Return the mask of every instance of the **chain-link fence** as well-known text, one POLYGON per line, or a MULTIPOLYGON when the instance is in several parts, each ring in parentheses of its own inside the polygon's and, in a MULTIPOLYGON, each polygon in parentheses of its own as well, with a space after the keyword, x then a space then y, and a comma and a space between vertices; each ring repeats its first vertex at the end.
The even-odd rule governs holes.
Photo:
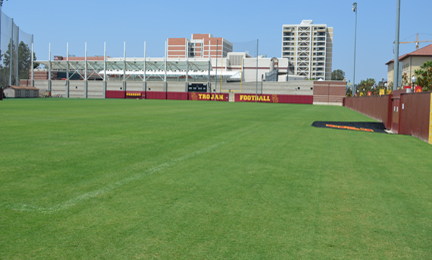
POLYGON ((20 79, 29 79, 33 62, 32 55, 33 35, 20 30, 18 26, 14 22, 14 20, 2 12, 0 12, 1 17, 0 36, 0 82, 1 86, 12 85, 20 85, 20 79))

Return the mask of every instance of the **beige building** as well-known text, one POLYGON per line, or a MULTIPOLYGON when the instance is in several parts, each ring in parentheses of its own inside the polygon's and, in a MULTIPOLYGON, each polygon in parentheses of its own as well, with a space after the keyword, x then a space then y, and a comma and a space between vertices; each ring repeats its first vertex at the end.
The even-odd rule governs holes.
POLYGON ((287 58, 293 63, 295 70, 294 75, 303 76, 313 79, 318 79, 331 80, 332 66, 333 31, 333 27, 329 27, 325 24, 313 24, 313 20, 304 20, 299 24, 291 24, 283 25, 282 30, 282 57, 287 58))
MULTIPOLYGON (((408 78, 408 85, 412 84, 410 79, 415 75, 415 70, 419 69, 425 62, 432 60, 432 44, 424 47, 413 52, 403 55, 399 57, 399 82, 398 86, 401 86, 402 80, 402 75, 406 73, 408 78)), ((394 80, 394 59, 386 63, 388 66, 388 74, 387 79, 389 86, 394 80)))

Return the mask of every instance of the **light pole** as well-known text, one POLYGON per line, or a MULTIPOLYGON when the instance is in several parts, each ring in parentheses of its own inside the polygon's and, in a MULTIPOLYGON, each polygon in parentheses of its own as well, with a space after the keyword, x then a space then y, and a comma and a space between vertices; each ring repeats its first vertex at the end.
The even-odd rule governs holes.
POLYGON ((410 92, 414 93, 415 91, 415 87, 416 77, 414 76, 411 78, 412 82, 412 91, 410 92))
POLYGON ((394 65, 394 69, 393 86, 393 90, 396 90, 398 86, 399 82, 399 45, 400 25, 400 5, 401 1, 399 0, 397 0, 396 17, 396 23, 395 42, 395 46, 394 65))
POLYGON ((353 12, 355 12, 355 33, 354 50, 354 65, 353 80, 353 84, 354 94, 355 92, 355 73, 356 57, 356 42, 357 26, 357 4, 358 3, 354 2, 352 8, 353 12))

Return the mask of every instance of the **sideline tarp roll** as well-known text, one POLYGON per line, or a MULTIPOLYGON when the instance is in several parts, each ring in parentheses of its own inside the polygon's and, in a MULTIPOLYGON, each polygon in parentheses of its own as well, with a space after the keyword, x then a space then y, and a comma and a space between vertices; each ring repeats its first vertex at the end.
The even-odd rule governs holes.
POLYGON ((350 122, 320 121, 316 121, 314 122, 313 122, 312 126, 316 127, 325 128, 330 128, 343 130, 347 130, 360 131, 369 132, 386 133, 385 129, 386 129, 383 123, 371 122, 350 122))

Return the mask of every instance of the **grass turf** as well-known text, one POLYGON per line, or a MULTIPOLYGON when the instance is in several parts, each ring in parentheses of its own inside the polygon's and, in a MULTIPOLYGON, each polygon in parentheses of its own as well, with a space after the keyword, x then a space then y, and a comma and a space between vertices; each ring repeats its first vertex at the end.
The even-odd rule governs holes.
POLYGON ((242 103, 140 100, 38 99, 34 100, 5 100, 0 102, 0 259, 77 259, 299 259, 390 259, 399 258, 422 259, 432 258, 432 203, 431 146, 413 137, 317 128, 311 127, 312 121, 373 121, 344 107, 242 103))

